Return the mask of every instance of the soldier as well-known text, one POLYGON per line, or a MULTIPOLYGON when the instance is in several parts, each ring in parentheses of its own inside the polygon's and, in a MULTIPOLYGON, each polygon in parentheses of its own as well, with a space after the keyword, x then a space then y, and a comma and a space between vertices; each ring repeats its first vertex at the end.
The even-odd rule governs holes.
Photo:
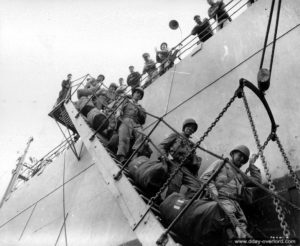
MULTIPOLYGON (((213 181, 209 182, 208 189, 209 194, 213 200, 219 199, 218 200, 227 212, 234 214, 237 219, 241 224, 242 228, 246 230, 247 226, 247 221, 245 216, 240 206, 239 205, 239 201, 251 202, 251 192, 245 187, 246 181, 230 164, 226 163, 216 176, 213 181)), ((250 153, 249 148, 243 145, 239 145, 233 149, 230 153, 231 161, 237 168, 241 168, 242 166, 248 162, 250 153)), ((252 155, 249 162, 249 166, 250 176, 256 181, 260 183, 262 179, 261 174, 259 169, 254 165, 255 155, 252 155)), ((222 160, 218 160, 208 167, 208 168, 201 176, 201 181, 205 182, 210 178, 213 173, 223 161, 222 160)), ((237 226, 236 230, 239 237, 245 237, 244 233, 237 226)))
POLYGON ((140 86, 140 82, 141 74, 139 72, 135 72, 134 70, 134 66, 130 65, 132 66, 129 66, 129 69, 130 73, 127 78, 127 85, 132 87, 131 88, 132 90, 135 89, 135 88, 140 86))
MULTIPOLYGON (((189 139, 193 133, 197 131, 198 125, 194 119, 186 119, 183 124, 182 131, 181 135, 173 133, 162 142, 160 143, 158 147, 162 153, 161 159, 164 161, 166 156, 170 154, 173 162, 178 165, 184 160, 191 151, 194 145, 189 139)), ((189 191, 193 191, 199 188, 199 183, 195 181, 196 180, 190 176, 197 178, 199 169, 201 165, 201 158, 199 157, 193 152, 185 161, 183 168, 179 171, 171 181, 168 187, 167 196, 175 192, 179 192, 182 185, 186 185, 188 187, 189 191)), ((169 173, 172 173, 176 167, 168 162, 169 173)))
POLYGON ((138 133, 133 129, 141 129, 141 127, 145 122, 146 118, 146 114, 145 110, 138 102, 143 98, 144 94, 144 89, 138 87, 133 90, 132 99, 126 99, 118 112, 119 116, 121 120, 121 124, 118 130, 119 140, 117 154, 118 159, 122 162, 125 161, 130 149, 132 142, 140 137, 138 133))
POLYGON ((156 66, 155 62, 151 59, 149 53, 145 53, 141 56, 143 57, 145 62, 143 70, 143 74, 148 74, 148 76, 143 86, 142 86, 144 89, 150 85, 158 76, 159 75, 156 66))
POLYGON ((109 90, 103 89, 99 90, 96 92, 96 96, 97 96, 94 102, 96 106, 99 110, 103 109, 107 109, 105 108, 116 99, 116 91, 118 87, 117 84, 113 83, 111 83, 108 89, 109 90))
POLYGON ((119 86, 116 91, 116 94, 118 98, 122 97, 125 92, 125 91, 127 87, 124 83, 124 79, 122 78, 123 77, 119 78, 119 86))
POLYGON ((213 36, 213 32, 210 25, 209 21, 206 17, 202 22, 199 15, 195 15, 194 17, 194 21, 195 21, 197 25, 192 29, 191 34, 194 35, 198 35, 200 42, 204 42, 209 39, 209 38, 213 36))
POLYGON ((67 77, 67 79, 62 81, 62 85, 61 83, 62 88, 60 92, 59 91, 59 96, 57 100, 56 105, 57 105, 62 101, 67 98, 70 97, 71 93, 70 89, 71 85, 72 74, 68 74, 67 77))
POLYGON ((88 78, 87 81, 87 82, 84 88, 87 89, 96 88, 97 86, 97 89, 100 89, 102 85, 104 80, 105 80, 105 76, 101 74, 97 77, 97 79, 92 78, 88 78))
POLYGON ((207 0, 208 4, 211 6, 208 10, 208 16, 211 18, 216 19, 214 20, 218 23, 217 30, 219 30, 223 28, 224 24, 227 20, 231 22, 232 20, 230 16, 228 14, 225 9, 225 5, 223 1, 224 0, 220 0, 216 2, 215 2, 212 0, 207 0))
POLYGON ((160 50, 158 50, 155 48, 156 55, 156 59, 157 63, 161 63, 160 67, 159 68, 159 75, 161 76, 163 74, 170 68, 174 65, 174 61, 170 60, 170 57, 172 52, 170 51, 169 51, 167 43, 163 42, 160 46, 160 50))

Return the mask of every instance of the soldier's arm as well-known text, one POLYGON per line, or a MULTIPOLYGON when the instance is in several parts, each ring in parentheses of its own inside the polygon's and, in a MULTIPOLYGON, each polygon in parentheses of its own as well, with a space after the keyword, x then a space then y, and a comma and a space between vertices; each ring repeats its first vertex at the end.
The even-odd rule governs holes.
POLYGON ((154 68, 156 68, 155 62, 154 61, 150 59, 149 67, 154 68))
MULTIPOLYGON (((217 168, 222 162, 223 161, 216 161, 210 165, 203 173, 200 178, 200 179, 203 183, 208 181, 209 179, 213 174, 217 168)), ((209 190, 213 195, 218 196, 218 191, 215 185, 215 183, 213 179, 207 186, 209 190)))
POLYGON ((70 84, 67 80, 63 80, 62 83, 62 88, 66 88, 66 89, 70 88, 70 84))
POLYGON ((129 103, 128 98, 126 98, 119 107, 116 112, 116 118, 118 118, 118 117, 123 115, 124 108, 125 108, 128 103, 129 103))
POLYGON ((175 133, 173 133, 171 134, 158 145, 159 150, 161 151, 163 155, 168 156, 171 146, 173 145, 177 138, 177 134, 175 133))
POLYGON ((142 125, 145 123, 147 114, 146 115, 146 111, 143 107, 139 105, 138 108, 138 115, 141 126, 142 125))
POLYGON ((249 161, 249 166, 248 168, 250 172, 250 176, 256 181, 259 183, 262 183, 262 177, 260 169, 254 165, 255 159, 256 159, 256 155, 252 155, 249 161))
POLYGON ((96 90, 95 94, 96 92, 96 96, 100 96, 100 95, 104 96, 108 96, 106 95, 107 91, 106 89, 95 88, 94 90, 96 90))

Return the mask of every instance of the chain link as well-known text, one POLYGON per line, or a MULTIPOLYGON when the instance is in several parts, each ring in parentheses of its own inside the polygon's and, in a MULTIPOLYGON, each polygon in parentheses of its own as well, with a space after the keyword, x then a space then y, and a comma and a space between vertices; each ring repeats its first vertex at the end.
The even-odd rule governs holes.
POLYGON ((215 120, 203 135, 198 142, 199 142, 199 146, 201 144, 203 140, 207 137, 210 131, 215 127, 217 122, 221 119, 224 114, 228 109, 234 101, 236 99, 237 95, 237 93, 235 93, 234 96, 233 96, 222 110, 218 116, 217 116, 215 120))
POLYGON ((298 177, 294 171, 286 154, 280 141, 278 136, 277 135, 276 133, 275 135, 275 139, 281 153, 283 157, 284 161, 287 166, 292 177, 298 191, 299 193, 300 191, 300 181, 298 177))
MULTIPOLYGON (((270 170, 269 169, 267 165, 263 151, 274 134, 274 133, 269 134, 269 135, 266 141, 262 147, 260 143, 260 142, 254 122, 252 116, 247 100, 245 93, 242 90, 242 96, 245 106, 246 110, 250 123, 252 131, 254 136, 258 151, 260 157, 265 171, 269 187, 270 190, 277 194, 276 190, 275 192, 275 187, 271 178, 270 170)), ((278 216, 277 216, 280 222, 280 227, 281 227, 283 231, 283 235, 287 238, 290 236, 290 232, 288 228, 288 226, 285 220, 285 216, 282 210, 282 208, 278 199, 279 198, 273 197, 273 203, 275 207, 275 211, 277 212, 278 216)))

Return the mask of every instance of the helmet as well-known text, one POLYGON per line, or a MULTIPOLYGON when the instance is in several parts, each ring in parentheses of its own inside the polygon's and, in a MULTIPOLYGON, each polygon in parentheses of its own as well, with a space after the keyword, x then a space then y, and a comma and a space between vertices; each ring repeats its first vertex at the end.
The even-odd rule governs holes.
POLYGON ((146 58, 144 57, 149 57, 150 56, 149 53, 145 53, 141 56, 143 57, 146 58))
POLYGON ((201 17, 199 15, 195 15, 194 18, 195 21, 198 17, 199 18, 201 17))
POLYGON ((112 83, 109 85, 109 89, 110 87, 114 87, 116 90, 118 87, 116 83, 112 83))
POLYGON ((137 87, 133 89, 132 94, 132 95, 137 91, 138 91, 142 94, 141 99, 142 99, 144 95, 144 92, 143 88, 139 87, 137 87))
POLYGON ((98 80, 101 76, 103 78, 103 82, 105 80, 105 76, 102 74, 100 74, 97 78, 98 80))
POLYGON ((248 162, 250 154, 250 151, 248 147, 244 145, 238 145, 240 146, 236 146, 230 153, 231 157, 232 156, 234 152, 238 151, 242 153, 246 158, 245 164, 247 162, 248 162))
POLYGON ((194 119, 190 118, 186 119, 183 123, 182 130, 183 131, 186 126, 187 125, 191 124, 195 126, 195 131, 197 131, 198 127, 198 125, 194 119))

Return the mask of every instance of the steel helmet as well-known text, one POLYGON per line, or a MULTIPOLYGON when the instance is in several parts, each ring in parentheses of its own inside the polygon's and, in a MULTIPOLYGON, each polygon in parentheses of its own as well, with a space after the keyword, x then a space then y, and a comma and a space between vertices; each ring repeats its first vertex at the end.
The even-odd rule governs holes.
POLYGON ((102 81, 106 80, 105 79, 105 76, 103 74, 99 74, 101 75, 98 75, 97 80, 101 78, 99 77, 102 77, 102 81))
POLYGON ((151 55, 149 53, 145 53, 141 56, 143 57, 146 58, 144 57, 149 57, 151 55))
POLYGON ((183 131, 186 126, 187 125, 191 124, 195 126, 195 131, 197 131, 198 127, 198 125, 194 119, 190 118, 186 119, 183 123, 182 130, 183 131))
POLYGON ((111 83, 109 87, 109 88, 112 87, 116 89, 118 88, 117 84, 115 83, 111 83))
POLYGON ((231 157, 232 156, 234 152, 238 151, 242 153, 246 158, 245 164, 247 162, 248 162, 250 154, 250 151, 248 147, 244 145, 239 145, 235 147, 230 153, 231 157))
POLYGON ((137 87, 133 89, 132 94, 132 95, 137 91, 139 91, 141 94, 142 95, 141 98, 142 99, 144 95, 144 91, 143 88, 139 87, 137 87))

